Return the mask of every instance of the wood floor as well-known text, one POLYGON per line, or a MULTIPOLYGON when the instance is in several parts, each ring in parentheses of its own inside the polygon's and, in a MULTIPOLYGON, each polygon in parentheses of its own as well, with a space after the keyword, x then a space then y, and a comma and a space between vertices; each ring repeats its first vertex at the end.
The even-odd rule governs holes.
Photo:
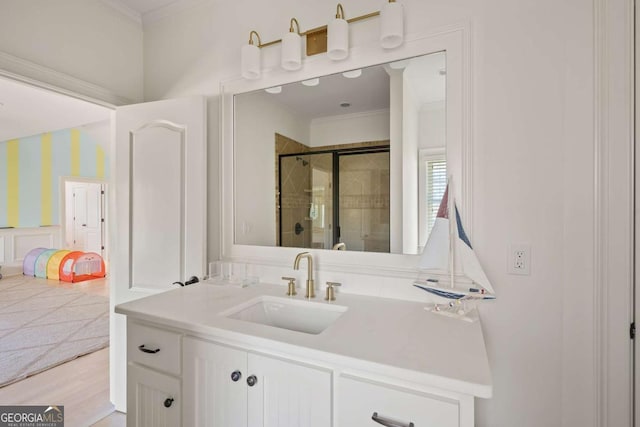
MULTIPOLYGON (((127 425, 123 414, 113 412, 114 408, 109 399, 109 347, 86 355, 10 385, 0 388, 0 405, 64 405, 66 427, 83 427, 95 425, 102 427, 119 427, 127 425)), ((71 288, 95 295, 109 296, 108 280, 100 279, 72 284, 33 278, 49 286, 56 287, 71 288)), ((12 280, 9 277, 1 280, 12 280)))

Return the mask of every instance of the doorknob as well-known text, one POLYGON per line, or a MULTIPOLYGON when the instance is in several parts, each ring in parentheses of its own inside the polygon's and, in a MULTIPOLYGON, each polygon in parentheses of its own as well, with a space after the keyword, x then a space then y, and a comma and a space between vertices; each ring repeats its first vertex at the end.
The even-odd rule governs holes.
POLYGON ((83 227, 86 227, 88 225, 86 224, 82 224, 83 227))

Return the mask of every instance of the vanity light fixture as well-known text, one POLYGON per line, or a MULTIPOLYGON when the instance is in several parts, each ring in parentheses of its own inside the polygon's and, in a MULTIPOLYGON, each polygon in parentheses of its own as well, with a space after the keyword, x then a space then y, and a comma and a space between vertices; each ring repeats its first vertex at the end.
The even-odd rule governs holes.
POLYGON ((276 87, 272 87, 264 89, 265 91, 266 92, 270 94, 278 94, 282 92, 282 87, 280 86, 274 86, 276 87))
POLYGON ((336 61, 347 58, 349 51, 349 30, 347 21, 344 18, 344 11, 342 5, 338 2, 336 17, 328 24, 328 45, 327 54, 330 59, 336 61))
POLYGON ((248 44, 242 47, 241 54, 241 74, 244 79, 253 80, 260 78, 261 74, 261 51, 260 53, 261 41, 260 37, 257 32, 252 30, 250 33, 248 44), (258 43, 256 46, 254 43, 253 38, 254 34, 256 36, 258 43))
POLYGON ((352 79, 355 78, 360 77, 362 74, 362 70, 360 69, 355 69, 357 70, 346 71, 348 72, 343 72, 342 75, 346 78, 352 79))
POLYGON ((385 4, 380 13, 381 20, 380 29, 381 27, 380 40, 381 46, 385 49, 392 49, 398 47, 403 43, 404 35, 403 8, 401 4, 396 2, 396 0, 389 0, 389 2, 385 4))
POLYGON ((338 2, 336 18, 327 25, 322 26, 301 32, 299 24, 295 17, 291 19, 289 32, 280 39, 262 43, 257 31, 251 31, 248 45, 242 47, 242 76, 246 79, 257 79, 261 76, 260 54, 259 49, 282 42, 281 61, 282 68, 289 71, 299 70, 302 66, 302 43, 301 36, 306 36, 306 55, 310 56, 327 52, 328 57, 333 60, 343 60, 349 56, 349 33, 348 24, 379 16, 381 17, 381 23, 380 44, 385 49, 392 49, 403 44, 404 36, 403 7, 394 0, 389 0, 381 10, 349 19, 345 19, 342 5, 338 2), (258 40, 258 45, 254 44, 253 38, 254 34, 258 40))
POLYGON ((318 86, 319 84, 319 78, 315 78, 311 79, 305 80, 301 82, 302 84, 309 87, 318 86))
POLYGON ((296 18, 292 18, 290 22, 290 27, 289 32, 284 35, 282 39, 281 65, 284 70, 293 71, 300 69, 302 64, 302 43, 299 24, 296 18), (294 30, 294 23, 296 28, 294 30))

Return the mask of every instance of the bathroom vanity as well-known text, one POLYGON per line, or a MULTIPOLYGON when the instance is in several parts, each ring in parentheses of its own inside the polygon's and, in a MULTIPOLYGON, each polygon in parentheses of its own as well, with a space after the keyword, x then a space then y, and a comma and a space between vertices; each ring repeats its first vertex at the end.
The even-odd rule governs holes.
POLYGON ((329 303, 319 297, 309 301, 302 296, 286 297, 285 287, 265 284, 242 288, 204 284, 197 284, 115 306, 115 312, 127 315, 127 425, 132 426, 318 426, 409 426, 470 427, 474 425, 474 399, 492 397, 491 377, 480 322, 471 323, 431 313, 421 303, 339 293, 337 300, 329 303))

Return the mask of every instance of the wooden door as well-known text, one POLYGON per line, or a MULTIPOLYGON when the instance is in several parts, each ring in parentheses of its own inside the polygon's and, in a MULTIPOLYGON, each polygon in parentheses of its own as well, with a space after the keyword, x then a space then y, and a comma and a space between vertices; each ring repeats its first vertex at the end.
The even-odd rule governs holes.
MULTIPOLYGON (((119 107, 115 112, 115 139, 112 170, 114 186, 109 205, 112 209, 110 216, 111 278, 110 282, 111 302, 115 305, 155 293, 169 290, 173 281, 183 281, 192 275, 203 276, 205 271, 206 249, 206 105, 204 97, 192 97, 119 107)), ((126 324, 124 316, 111 314, 111 398, 117 410, 126 411, 126 324)))

